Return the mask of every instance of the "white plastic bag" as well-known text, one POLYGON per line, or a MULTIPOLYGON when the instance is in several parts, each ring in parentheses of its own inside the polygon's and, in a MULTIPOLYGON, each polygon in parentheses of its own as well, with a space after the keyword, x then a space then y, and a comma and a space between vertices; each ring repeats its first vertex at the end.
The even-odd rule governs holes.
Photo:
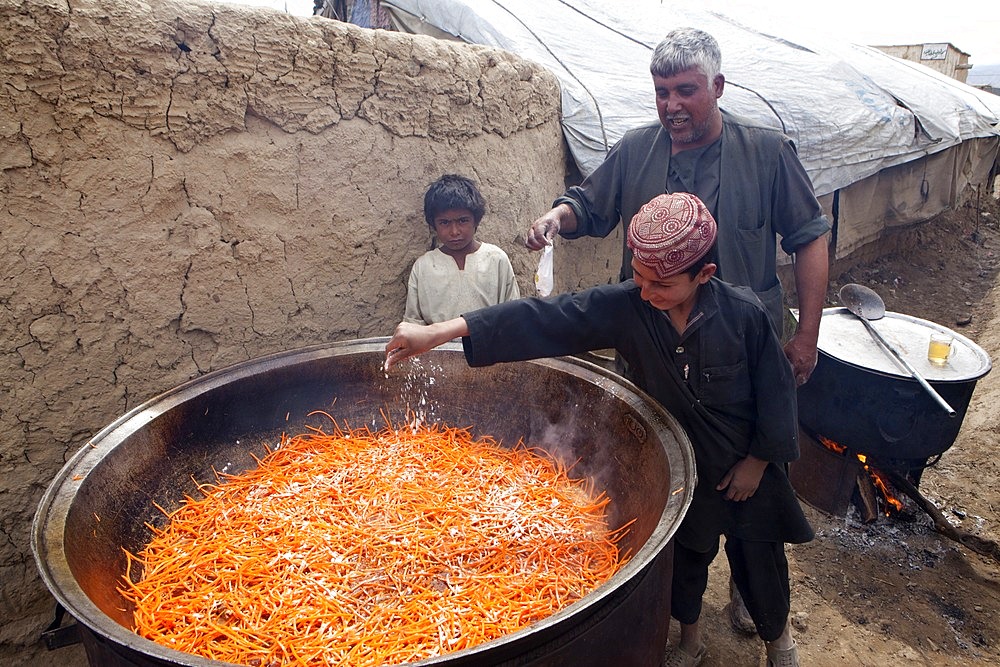
POLYGON ((553 286, 553 245, 550 243, 541 250, 541 254, 538 266, 534 278, 537 294, 542 297, 546 297, 552 292, 553 286))

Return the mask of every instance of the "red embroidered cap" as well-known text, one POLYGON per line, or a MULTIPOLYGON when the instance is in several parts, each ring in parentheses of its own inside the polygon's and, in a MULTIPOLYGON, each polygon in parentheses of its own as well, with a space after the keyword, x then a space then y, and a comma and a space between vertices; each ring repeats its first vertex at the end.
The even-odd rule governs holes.
POLYGON ((686 270, 707 253, 715 241, 717 232, 716 222, 704 203, 696 196, 686 193, 661 194, 645 204, 632 219, 627 232, 627 244, 638 261, 654 270, 660 279, 679 274, 686 270))

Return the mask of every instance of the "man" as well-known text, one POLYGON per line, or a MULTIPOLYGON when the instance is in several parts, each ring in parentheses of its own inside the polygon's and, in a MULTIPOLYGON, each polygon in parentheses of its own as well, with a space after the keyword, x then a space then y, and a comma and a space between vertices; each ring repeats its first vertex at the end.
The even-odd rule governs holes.
MULTIPOLYGON (((781 248, 794 257, 793 270, 799 305, 799 318, 795 332, 784 345, 798 384, 806 382, 816 364, 816 345, 828 278, 827 233, 830 228, 790 140, 778 131, 722 111, 717 104, 725 85, 718 44, 708 33, 690 27, 671 31, 653 52, 650 68, 654 84, 659 122, 630 130, 581 186, 571 188, 554 202, 554 207, 531 225, 525 238, 528 249, 542 249, 557 232, 567 240, 584 236, 606 237, 622 220, 629 221, 643 204, 662 192, 688 192, 700 197, 720 224, 716 258, 721 280, 751 287, 768 309, 777 332, 782 333, 784 311, 781 286, 776 274, 776 234, 782 235, 781 248)), ((624 246, 620 280, 629 277, 630 253, 624 246)))
MULTIPOLYGON (((827 233, 830 228, 790 139, 780 132, 722 111, 717 104, 725 85, 718 42, 710 35, 695 28, 681 28, 671 31, 654 50, 650 64, 659 121, 628 131, 599 167, 579 187, 573 187, 555 201, 552 209, 532 224, 525 238, 528 249, 541 250, 557 232, 567 240, 584 236, 606 237, 621 221, 630 221, 641 206, 662 192, 688 192, 703 200, 719 225, 714 258, 719 279, 751 288, 765 305, 776 332, 782 336, 784 313, 782 288, 776 273, 776 235, 781 235, 781 248, 791 255, 800 315, 794 332, 783 345, 798 386, 807 381, 817 363, 817 342, 828 279, 827 233)), ((748 633, 755 630, 736 587, 731 585, 730 619, 735 629, 748 633)), ((631 252, 625 245, 620 280, 630 277, 631 252)))

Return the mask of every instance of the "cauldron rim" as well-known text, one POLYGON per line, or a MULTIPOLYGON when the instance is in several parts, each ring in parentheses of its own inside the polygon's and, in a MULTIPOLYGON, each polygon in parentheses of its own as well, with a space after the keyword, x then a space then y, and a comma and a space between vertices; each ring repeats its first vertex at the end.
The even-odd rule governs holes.
MULTIPOLYGON (((898 373, 891 373, 845 360, 821 349, 816 349, 819 355, 836 363, 868 374, 889 380, 919 385, 918 381, 911 376, 902 372, 898 373)), ((975 383, 992 370, 988 366, 982 373, 970 378, 931 379, 927 381, 932 385, 947 384, 958 385, 962 384, 975 383)))
MULTIPOLYGON (((839 363, 886 378, 901 379, 905 381, 916 382, 908 371, 899 366, 893 367, 891 358, 861 325, 860 320, 845 307, 829 307, 823 309, 817 348, 818 352, 839 363), (856 332, 857 340, 865 342, 871 341, 872 345, 878 352, 878 361, 884 362, 890 370, 880 369, 839 356, 826 347, 836 347, 828 336, 829 326, 834 322, 857 322, 856 332)), ((946 383, 962 383, 979 380, 992 370, 992 362, 987 352, 972 340, 960 333, 938 323, 911 315, 891 311, 886 313, 883 319, 928 331, 940 331, 953 336, 956 342, 976 359, 978 367, 960 373, 950 370, 951 377, 941 374, 941 369, 931 366, 923 370, 925 377, 931 384, 946 383)), ((910 362, 917 366, 923 357, 919 361, 911 358, 910 362)))
MULTIPOLYGON (((105 457, 146 423, 191 397, 273 366, 320 359, 350 352, 381 352, 389 338, 377 337, 311 345, 273 353, 250 359, 195 377, 152 397, 122 415, 100 430, 72 456, 51 481, 40 501, 32 523, 32 548, 41 578, 58 602, 79 622, 95 633, 119 645, 181 665, 199 667, 230 664, 175 650, 142 637, 105 614, 83 590, 70 568, 64 545, 65 524, 76 492, 65 493, 68 486, 73 486, 98 466, 105 457)), ((692 501, 696 478, 693 449, 686 433, 674 417, 654 399, 623 377, 598 365, 576 357, 558 357, 519 362, 555 368, 571 368, 588 373, 605 390, 614 390, 623 396, 634 395, 640 404, 672 431, 678 445, 677 451, 664 447, 670 469, 685 473, 670 481, 672 489, 651 535, 616 574, 590 593, 539 622, 510 634, 470 648, 408 664, 431 665, 486 651, 497 645, 521 640, 546 627, 560 624, 590 608, 596 608, 616 591, 619 586, 640 574, 672 538, 692 501)), ((462 352, 461 344, 453 341, 438 347, 432 352, 462 352)))

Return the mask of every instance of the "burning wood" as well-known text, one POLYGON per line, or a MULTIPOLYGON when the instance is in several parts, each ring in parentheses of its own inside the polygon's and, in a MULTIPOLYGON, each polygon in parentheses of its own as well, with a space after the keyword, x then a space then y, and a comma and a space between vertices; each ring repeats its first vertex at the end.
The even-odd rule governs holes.
POLYGON ((867 471, 874 486, 880 491, 881 495, 885 502, 885 508, 884 512, 886 516, 890 516, 893 512, 889 510, 890 506, 896 512, 902 511, 903 507, 903 503, 894 495, 891 484, 886 474, 868 464, 866 455, 858 454, 856 456, 863 465, 865 471, 867 471))
MULTIPOLYGON (((892 485, 887 474, 872 466, 868 461, 868 457, 864 454, 853 454, 867 475, 865 479, 858 477, 858 490, 861 495, 861 500, 866 509, 866 522, 873 521, 880 510, 886 517, 903 510, 903 503, 895 494, 892 485), (866 484, 878 491, 877 495, 868 493, 871 489, 865 488, 866 484)), ((825 448, 837 454, 847 456, 851 454, 847 447, 823 436, 818 436, 817 441, 825 448)))
POLYGON ((940 510, 920 493, 911 475, 918 478, 922 467, 914 474, 912 470, 904 472, 891 468, 879 469, 872 466, 865 454, 852 454, 847 447, 823 436, 812 437, 800 430, 800 440, 803 444, 801 462, 794 464, 789 476, 798 493, 815 506, 832 514, 838 514, 846 510, 852 500, 859 509, 864 523, 872 523, 881 514, 891 516, 903 510, 903 504, 897 492, 908 496, 931 517, 937 532, 960 543, 973 551, 1000 561, 1000 544, 969 533, 951 525, 940 510), (832 494, 830 480, 841 481, 832 494), (847 485, 853 471, 854 480, 847 485))

